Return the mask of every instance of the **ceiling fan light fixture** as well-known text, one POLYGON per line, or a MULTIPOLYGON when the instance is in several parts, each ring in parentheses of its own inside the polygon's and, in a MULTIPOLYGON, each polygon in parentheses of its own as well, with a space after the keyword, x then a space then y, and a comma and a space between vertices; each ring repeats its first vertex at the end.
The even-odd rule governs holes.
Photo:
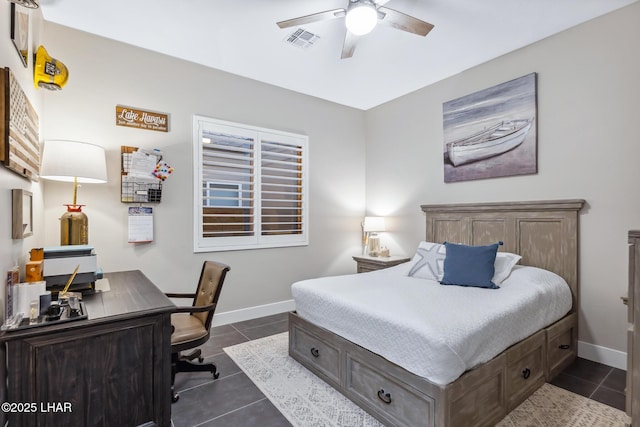
POLYGON ((374 4, 369 1, 363 0, 352 4, 347 11, 345 18, 345 24, 348 30, 352 33, 359 36, 371 32, 376 25, 378 17, 377 15, 377 11, 374 4))

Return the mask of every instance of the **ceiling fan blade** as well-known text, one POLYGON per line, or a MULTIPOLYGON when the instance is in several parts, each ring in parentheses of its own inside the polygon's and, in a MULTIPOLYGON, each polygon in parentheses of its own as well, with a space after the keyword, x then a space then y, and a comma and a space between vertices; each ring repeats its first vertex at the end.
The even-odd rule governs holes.
POLYGON ((281 28, 286 28, 320 21, 333 19, 345 16, 347 10, 343 9, 335 9, 326 11, 312 14, 300 17, 282 21, 276 23, 281 28))
POLYGON ((386 15, 378 21, 380 22, 397 29, 423 36, 426 36, 434 27, 434 25, 397 11, 395 10, 384 7, 379 7, 378 10, 386 15))
POLYGON ((341 59, 351 58, 355 50, 356 43, 359 37, 347 30, 346 33, 341 56, 341 59))

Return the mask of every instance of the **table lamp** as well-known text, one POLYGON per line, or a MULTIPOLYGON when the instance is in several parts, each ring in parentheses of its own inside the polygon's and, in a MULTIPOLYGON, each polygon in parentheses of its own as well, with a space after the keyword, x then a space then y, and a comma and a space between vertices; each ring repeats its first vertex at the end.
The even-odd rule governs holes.
POLYGON ((380 249, 380 240, 377 232, 385 231, 386 230, 384 217, 365 217, 365 218, 362 224, 363 234, 363 253, 372 256, 378 256, 380 249))
POLYGON ((40 178, 68 182, 73 182, 73 204, 66 204, 67 210, 60 219, 60 245, 69 245, 88 244, 88 218, 82 210, 82 205, 77 204, 77 191, 79 183, 107 183, 106 160, 104 148, 96 145, 84 142, 61 140, 49 140, 44 143, 40 173, 40 178))

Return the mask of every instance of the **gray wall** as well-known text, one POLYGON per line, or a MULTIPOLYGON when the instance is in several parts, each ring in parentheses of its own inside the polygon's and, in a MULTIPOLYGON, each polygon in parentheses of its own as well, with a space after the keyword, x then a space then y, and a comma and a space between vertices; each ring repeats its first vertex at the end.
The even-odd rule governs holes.
MULTIPOLYGON (((107 184, 82 186, 78 196, 89 218, 89 241, 96 249, 99 264, 106 271, 140 269, 163 290, 188 291, 194 289, 203 260, 212 259, 229 264, 232 268, 221 294, 219 313, 290 300, 290 284, 300 279, 355 271, 355 264, 349 255, 358 252, 360 241, 359 223, 364 212, 364 112, 258 82, 50 23, 45 23, 44 35, 49 53, 64 62, 70 70, 69 82, 62 91, 46 94, 44 104, 43 139, 68 139, 88 141, 106 147, 109 179, 107 184), (306 247, 203 253, 193 254, 192 147, 193 114, 309 135, 310 200, 309 204, 310 244, 306 247), (154 207, 154 242, 146 244, 127 244, 127 205, 120 202, 120 145, 161 149, 175 171, 164 184, 162 202, 154 207), (115 108, 117 104, 170 113, 170 132, 166 133, 115 126, 115 108)), ((58 219, 71 195, 71 185, 50 181, 45 183, 46 244, 58 244, 58 219)))
MULTIPOLYGON (((638 123, 640 91, 640 2, 476 67, 403 97, 368 111, 366 117, 367 144, 366 161, 367 172, 366 191, 367 211, 390 215, 395 230, 386 237, 394 250, 410 254, 425 234, 424 218, 418 205, 430 203, 583 198, 589 203, 581 216, 580 239, 580 278, 581 282, 580 333, 583 355, 605 351, 598 346, 625 352, 626 348, 626 311, 619 298, 627 292, 627 256, 626 233, 628 229, 640 227, 640 198, 638 194, 640 146, 638 123), (538 174, 533 175, 444 184, 442 103, 527 74, 538 72, 538 174)), ((607 355, 624 364, 624 354, 613 351, 607 355)))

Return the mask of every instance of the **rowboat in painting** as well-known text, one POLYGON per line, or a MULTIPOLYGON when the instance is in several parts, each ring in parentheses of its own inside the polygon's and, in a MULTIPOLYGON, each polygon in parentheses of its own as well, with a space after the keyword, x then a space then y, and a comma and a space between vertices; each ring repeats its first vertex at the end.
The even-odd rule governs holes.
POLYGON ((477 161, 502 154, 519 146, 524 140, 531 127, 532 121, 527 119, 520 120, 502 121, 492 126, 474 134, 447 144, 447 148, 448 156, 452 164, 456 166, 477 161))

